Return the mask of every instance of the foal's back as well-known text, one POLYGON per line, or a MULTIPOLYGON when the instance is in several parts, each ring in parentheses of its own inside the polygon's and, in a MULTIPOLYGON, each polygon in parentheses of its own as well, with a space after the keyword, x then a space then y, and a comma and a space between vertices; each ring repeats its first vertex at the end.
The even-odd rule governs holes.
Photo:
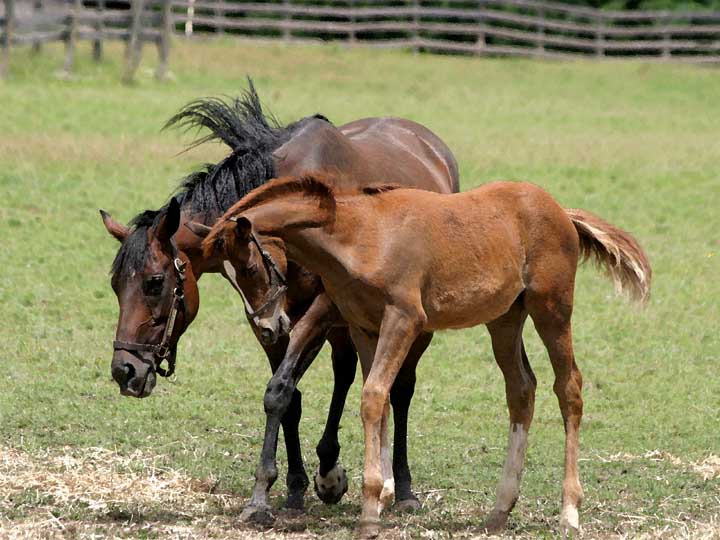
POLYGON ((495 182, 466 192, 455 194, 440 194, 408 189, 398 189, 365 197, 360 206, 356 204, 354 212, 374 212, 375 219, 365 221, 359 234, 367 238, 371 234, 377 239, 375 252, 364 259, 364 264, 376 267, 377 282, 388 288, 393 296, 421 306, 427 318, 426 330, 468 327, 489 322, 504 314, 523 290, 532 285, 541 265, 550 263, 572 283, 578 259, 578 237, 575 228, 565 212, 549 194, 533 184, 517 182, 495 182))

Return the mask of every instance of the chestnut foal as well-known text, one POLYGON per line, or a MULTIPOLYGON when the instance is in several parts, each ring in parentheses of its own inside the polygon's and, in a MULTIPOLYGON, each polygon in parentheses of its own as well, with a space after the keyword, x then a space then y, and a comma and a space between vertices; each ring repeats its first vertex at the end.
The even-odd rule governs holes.
POLYGON ((501 530, 518 497, 528 434, 533 415, 536 380, 523 347, 522 330, 528 314, 547 348, 555 375, 554 390, 558 398, 565 429, 565 469, 560 525, 564 534, 579 529, 578 511, 583 495, 578 473, 578 434, 582 414, 581 375, 574 359, 571 326, 575 275, 580 257, 592 257, 606 269, 620 290, 628 289, 635 299, 644 302, 649 294, 651 269, 645 253, 632 236, 584 210, 563 210, 547 192, 529 183, 497 182, 460 194, 440 194, 391 186, 365 189, 363 193, 340 194, 329 179, 319 174, 273 180, 241 200, 220 219, 203 243, 205 257, 224 256, 240 271, 250 242, 270 246, 268 255, 290 259, 320 276, 328 296, 347 323, 361 358, 364 380, 361 411, 365 434, 365 460, 362 515, 358 527, 363 538, 379 534, 381 510, 392 501, 393 486, 388 437, 389 391, 411 346, 421 333, 486 324, 490 333, 494 355, 505 379, 510 421, 507 455, 493 509, 486 523, 487 530, 501 530))

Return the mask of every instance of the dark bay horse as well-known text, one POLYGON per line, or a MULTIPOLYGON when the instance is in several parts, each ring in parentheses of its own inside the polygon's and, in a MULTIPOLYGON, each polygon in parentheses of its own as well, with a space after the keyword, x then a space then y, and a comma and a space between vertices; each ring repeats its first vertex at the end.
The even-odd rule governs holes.
MULTIPOLYGON (((320 168, 343 172, 341 188, 361 187, 370 179, 388 177, 407 185, 442 192, 458 191, 458 166, 449 148, 427 128, 407 120, 391 118, 367 118, 336 127, 319 114, 283 127, 264 113, 250 80, 250 90, 240 99, 228 102, 212 98, 191 103, 167 123, 186 128, 208 128, 211 133, 194 144, 217 139, 228 145, 232 152, 224 159, 188 176, 177 195, 159 210, 140 213, 127 228, 101 211, 106 229, 122 243, 112 266, 112 286, 118 298, 120 311, 111 370, 124 396, 148 397, 156 383, 156 374, 167 375, 173 372, 178 342, 200 308, 197 281, 205 272, 220 272, 242 296, 251 325, 267 356, 273 373, 283 363, 292 371, 293 385, 269 384, 265 398, 267 427, 253 495, 243 517, 262 521, 271 519, 267 493, 278 475, 275 460, 278 427, 282 423, 288 459, 286 506, 302 510, 308 479, 302 460, 298 430, 302 396, 295 386, 326 340, 331 344, 335 382, 325 430, 316 450, 320 461, 314 487, 324 502, 337 502, 348 488, 345 472, 337 462, 339 454, 338 428, 348 389, 353 382, 358 357, 346 328, 331 328, 339 315, 322 294, 321 280, 296 264, 288 264, 283 273, 283 305, 271 301, 258 286, 274 276, 259 255, 239 274, 219 257, 206 258, 201 248, 201 238, 186 224, 211 224, 244 195, 278 175, 298 174, 320 168)), ((400 505, 416 506, 407 459, 406 444, 407 414, 414 388, 416 363, 430 342, 431 334, 422 334, 408 357, 407 366, 393 388, 393 405, 396 417, 394 464, 400 505)))
POLYGON ((592 257, 607 270, 619 289, 628 289, 638 301, 647 300, 652 272, 646 255, 632 236, 584 210, 564 210, 547 192, 529 183, 497 182, 463 193, 447 195, 391 186, 367 188, 361 194, 342 194, 327 176, 309 175, 274 180, 241 200, 220 219, 203 243, 206 258, 225 257, 241 272, 247 267, 247 247, 250 243, 273 246, 271 258, 288 259, 321 276, 326 294, 346 321, 360 357, 364 378, 361 411, 365 434, 365 462, 360 533, 367 538, 379 534, 380 512, 391 501, 393 473, 389 460, 388 419, 390 389, 418 335, 444 329, 457 329, 487 324, 495 357, 505 379, 510 422, 507 456, 497 491, 495 506, 485 525, 492 532, 502 529, 518 497, 528 434, 533 415, 536 381, 523 346, 522 329, 529 314, 549 354, 555 376, 554 390, 558 398, 565 429, 565 474, 562 490, 561 530, 565 533, 579 530, 578 511, 583 495, 578 472, 578 437, 583 405, 581 394, 582 378, 574 358, 571 328, 575 276, 580 257, 592 257))

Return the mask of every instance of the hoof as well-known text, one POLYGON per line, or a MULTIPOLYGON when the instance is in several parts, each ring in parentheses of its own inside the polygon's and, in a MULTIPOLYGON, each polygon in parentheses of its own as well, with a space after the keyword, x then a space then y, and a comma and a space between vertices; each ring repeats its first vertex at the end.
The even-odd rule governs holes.
POLYGON ((504 512, 499 510, 493 510, 490 515, 484 523, 483 528, 490 534, 496 534, 504 530, 506 526, 508 517, 508 512, 504 512))
POLYGON ((289 494, 287 499, 284 504, 284 508, 289 510, 293 510, 299 512, 304 512, 304 492, 302 493, 293 493, 289 494))
POLYGON ((242 521, 256 524, 264 526, 268 526, 273 524, 275 519, 272 510, 269 506, 256 506, 246 506, 243 510, 240 517, 242 521))
POLYGON ((335 504, 339 502, 348 489, 348 482, 346 473, 344 469, 341 465, 337 464, 324 478, 317 470, 314 476, 314 489, 319 498, 326 504, 335 504))
POLYGON ((580 535, 579 516, 577 508, 573 506, 569 506, 563 509, 560 521, 560 531, 563 538, 576 538, 580 535))
POLYGON ((378 537, 380 533, 381 529, 381 524, 379 519, 376 518, 372 519, 360 519, 357 530, 357 537, 361 539, 361 540, 374 539, 378 537))
POLYGON ((417 498, 413 496, 413 497, 397 501, 393 507, 395 512, 402 513, 413 513, 421 509, 421 504, 417 498))

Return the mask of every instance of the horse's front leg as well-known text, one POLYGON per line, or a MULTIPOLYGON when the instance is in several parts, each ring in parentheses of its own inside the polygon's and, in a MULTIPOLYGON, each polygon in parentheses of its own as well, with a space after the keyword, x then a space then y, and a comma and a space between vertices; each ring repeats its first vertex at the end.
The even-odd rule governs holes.
POLYGON ((309 482, 303 463, 300 446, 298 428, 301 412, 301 395, 297 388, 297 383, 317 355, 324 342, 327 332, 337 318, 337 313, 333 305, 324 295, 320 295, 315 300, 303 317, 297 322, 291 336, 282 361, 273 365, 273 376, 267 386, 264 398, 264 405, 266 416, 265 436, 260 461, 256 470, 256 481, 252 497, 243 512, 242 518, 259 522, 268 522, 273 520, 268 498, 269 491, 277 477, 276 455, 279 424, 282 424, 288 457, 288 469, 287 482, 288 492, 286 507, 300 510, 304 509, 304 495, 309 482))
MULTIPOLYGON (((362 393, 361 413, 365 435, 365 463, 363 481, 363 501, 362 512, 359 524, 359 532, 362 538, 375 538, 380 532, 380 513, 384 505, 391 496, 387 491, 391 483, 387 475, 392 470, 387 463, 389 452, 383 452, 383 446, 387 446, 387 420, 390 389, 413 343, 419 335, 423 325, 423 316, 419 311, 406 310, 393 306, 388 306, 385 310, 373 359, 361 351, 364 347, 356 341, 360 355, 365 380, 362 393)), ((365 333, 352 329, 353 340, 365 333)))
POLYGON ((338 439, 339 427, 349 389, 354 381, 357 364, 357 355, 347 328, 336 328, 330 331, 327 338, 332 347, 332 362, 334 377, 334 384, 331 402, 328 413, 325 429, 316 449, 319 460, 319 465, 314 478, 314 489, 319 498, 327 504, 337 504, 348 489, 348 482, 345 470, 338 462, 340 447, 338 439))

